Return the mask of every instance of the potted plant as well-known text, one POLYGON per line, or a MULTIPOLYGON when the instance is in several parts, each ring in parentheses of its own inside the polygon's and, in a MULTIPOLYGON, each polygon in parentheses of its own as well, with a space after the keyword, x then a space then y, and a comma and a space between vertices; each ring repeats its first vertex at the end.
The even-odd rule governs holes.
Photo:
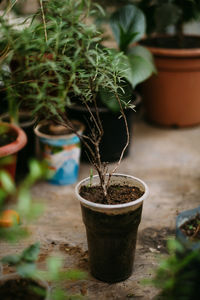
POLYGON ((147 21, 147 25, 149 36, 140 43, 145 46, 151 51, 154 56, 156 67, 158 71, 158 75, 152 77, 141 86, 143 93, 147 116, 149 120, 159 125, 168 126, 190 126, 200 124, 199 88, 200 80, 199 72, 200 40, 199 36, 189 35, 185 35, 183 29, 185 23, 198 18, 200 11, 200 6, 199 1, 180 1, 176 0, 170 1, 149 1, 141 0, 138 5, 146 12, 147 21), (173 28, 175 34, 166 34, 169 25, 173 28))
POLYGON ((184 211, 179 214, 176 219, 176 236, 179 242, 181 242, 187 251, 198 250, 200 249, 200 207, 198 207, 193 209, 184 211))
MULTIPOLYGON (((28 62, 27 73, 34 77, 34 81, 26 82, 26 89, 31 88, 31 93, 25 95, 23 99, 28 107, 33 109, 39 119, 51 120, 54 127, 70 128, 81 140, 87 149, 89 160, 93 165, 98 175, 94 177, 91 172, 90 179, 80 183, 75 190, 80 200, 84 202, 83 216, 86 220, 85 212, 89 210, 88 217, 94 219, 94 214, 99 214, 96 222, 103 222, 106 227, 110 226, 111 230, 107 235, 107 242, 103 251, 106 263, 113 254, 112 264, 116 266, 110 271, 109 276, 105 275, 107 270, 105 261, 100 275, 92 270, 93 275, 102 280, 111 282, 123 280, 131 275, 137 231, 141 216, 143 200, 147 197, 148 191, 147 185, 139 179, 130 176, 115 174, 129 143, 129 131, 124 110, 130 103, 121 101, 120 92, 124 93, 121 83, 125 80, 120 67, 122 53, 116 53, 108 49, 100 47, 97 42, 101 41, 93 25, 88 25, 83 21, 90 11, 90 1, 84 1, 85 7, 82 1, 76 1, 68 0, 60 2, 53 0, 41 4, 40 12, 42 17, 31 24, 31 37, 34 41, 39 38, 39 42, 45 47, 39 55, 31 56, 28 62), (114 95, 114 100, 118 103, 125 126, 127 138, 126 143, 120 155, 119 160, 113 170, 109 171, 107 163, 102 162, 99 147, 103 132, 97 101, 99 92, 103 89, 114 95), (79 129, 69 117, 66 112, 66 103, 71 102, 74 97, 79 99, 89 112, 92 124, 88 135, 80 134, 79 129), (87 199, 83 201, 82 188, 92 193, 97 194, 97 203, 93 203, 87 199), (127 240, 123 239, 120 254, 118 247, 117 234, 126 236, 127 240), (113 200, 110 190, 116 192, 113 200), (112 226, 119 224, 116 231, 112 226), (118 198, 127 195, 122 201, 118 198), (119 270, 115 274, 117 263, 119 270), (121 261, 117 254, 124 258, 121 261), (91 205, 91 210, 88 206, 88 201, 91 205), (102 206, 106 211, 101 212, 102 206), (116 235, 114 240, 117 244, 111 242, 116 235), (95 110, 90 110, 92 105, 95 110), (98 201, 98 193, 101 197, 98 201), (124 263, 128 269, 126 271, 124 263)), ((95 260, 93 256, 95 250, 88 239, 91 265, 95 260)), ((98 244, 100 245, 101 237, 100 233, 98 244)), ((93 226, 98 228, 101 223, 93 226)), ((97 230, 102 230, 103 226, 97 230)))

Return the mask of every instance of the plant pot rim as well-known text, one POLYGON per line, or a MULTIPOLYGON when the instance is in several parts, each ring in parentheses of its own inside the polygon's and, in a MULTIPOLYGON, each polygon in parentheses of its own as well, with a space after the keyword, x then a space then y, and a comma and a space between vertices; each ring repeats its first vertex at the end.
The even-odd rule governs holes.
MULTIPOLYGON (((19 111, 19 117, 22 116, 22 117, 25 116, 30 116, 31 119, 28 121, 24 121, 20 122, 20 117, 19 119, 19 126, 25 128, 35 124, 36 120, 37 120, 36 117, 32 117, 31 113, 27 111, 28 112, 24 111, 19 111)), ((0 117, 0 121, 1 119, 4 123, 4 118, 5 118, 9 117, 9 113, 6 112, 6 113, 1 114, 0 117)), ((18 124, 16 124, 17 125, 18 127, 18 124)), ((5 122, 7 122, 6 120, 5 122)))
MULTIPOLYGON (((174 48, 164 48, 154 46, 150 46, 143 44, 142 45, 144 46, 151 52, 156 56, 166 57, 190 58, 190 57, 192 58, 196 57, 200 58, 200 48, 190 48, 186 49, 174 48)), ((161 37, 162 38, 173 37, 173 35, 169 35, 165 34, 167 35, 157 35, 151 38, 148 38, 149 40, 161 37)), ((185 35, 183 36, 194 37, 198 37, 200 40, 200 35, 185 35)), ((147 38, 145 38, 141 41, 143 41, 147 40, 147 38)))
MULTIPOLYGON (((34 129, 35 135, 41 138, 56 140, 61 139, 68 139, 73 137, 77 135, 75 133, 71 133, 62 135, 53 135, 42 133, 40 130, 41 126, 47 125, 48 123, 48 121, 42 121, 38 123, 34 129)), ((72 124, 77 124, 79 127, 78 134, 81 135, 85 127, 84 124, 77 120, 72 120, 70 121, 74 123, 72 124)))
POLYGON ((2 124, 8 125, 7 126, 14 130, 17 134, 17 136, 16 140, 4 146, 0 147, 0 157, 4 157, 15 153, 22 149, 26 144, 27 142, 27 137, 24 131, 19 127, 13 124, 4 122, 0 122, 0 126, 2 124))
MULTIPOLYGON (((145 182, 138 178, 131 175, 129 175, 118 173, 114 173, 111 178, 116 177, 120 177, 124 178, 124 177, 129 179, 135 181, 134 185, 136 182, 141 186, 139 187, 143 186, 144 192, 144 194, 139 198, 137 200, 126 203, 120 204, 112 204, 114 205, 106 204, 101 204, 92 202, 87 200, 80 196, 79 191, 81 186, 86 182, 90 180, 90 176, 82 180, 76 185, 75 190, 76 196, 81 203, 82 204, 95 210, 101 210, 106 212, 118 210, 124 210, 128 209, 132 207, 137 207, 141 205, 144 200, 148 197, 149 193, 149 189, 145 182)), ((98 175, 94 175, 92 179, 99 178, 99 176, 98 175)))
POLYGON ((46 292, 46 298, 45 296, 44 300, 50 300, 50 291, 51 289, 48 283, 49 282, 47 282, 43 280, 38 278, 39 279, 35 278, 36 279, 32 278, 28 278, 20 276, 19 274, 15 272, 16 273, 4 274, 0 274, 0 282, 3 281, 11 280, 21 278, 29 280, 29 279, 34 281, 38 283, 41 287, 45 288, 46 292))

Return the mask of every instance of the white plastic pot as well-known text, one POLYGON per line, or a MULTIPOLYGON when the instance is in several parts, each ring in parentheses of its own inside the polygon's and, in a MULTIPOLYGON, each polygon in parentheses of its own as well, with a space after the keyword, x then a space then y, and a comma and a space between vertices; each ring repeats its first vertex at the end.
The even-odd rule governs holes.
MULTIPOLYGON (((83 221, 86 227, 89 255, 89 260, 91 272, 94 277, 103 281, 112 283, 124 280, 128 278, 132 274, 138 227, 141 219, 143 202, 147 197, 149 192, 146 184, 141 180, 133 176, 121 174, 114 174, 111 178, 110 184, 134 186, 139 188, 145 193, 138 199, 128 203, 113 205, 100 204, 91 202, 81 197, 79 193, 81 186, 86 186, 90 184, 90 179, 89 177, 81 181, 76 187, 76 195, 81 205, 83 221)), ((92 178, 92 185, 99 185, 99 178, 97 175, 92 178)))

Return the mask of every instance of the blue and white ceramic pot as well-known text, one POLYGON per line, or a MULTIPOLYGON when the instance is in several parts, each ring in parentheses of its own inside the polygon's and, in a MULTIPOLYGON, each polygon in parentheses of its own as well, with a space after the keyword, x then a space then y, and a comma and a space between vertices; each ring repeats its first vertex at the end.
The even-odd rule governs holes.
MULTIPOLYGON (((60 185, 66 185, 75 183, 77 181, 79 169, 80 155, 81 150, 79 137, 75 133, 63 134, 59 134, 56 132, 53 134, 46 133, 46 128, 48 128, 48 122, 40 122, 34 130, 37 137, 37 153, 40 158, 46 160, 50 169, 53 171, 53 175, 49 181, 53 184, 60 185)), ((84 129, 83 124, 77 121, 73 121, 73 123, 78 129, 78 133, 81 135, 84 129)))

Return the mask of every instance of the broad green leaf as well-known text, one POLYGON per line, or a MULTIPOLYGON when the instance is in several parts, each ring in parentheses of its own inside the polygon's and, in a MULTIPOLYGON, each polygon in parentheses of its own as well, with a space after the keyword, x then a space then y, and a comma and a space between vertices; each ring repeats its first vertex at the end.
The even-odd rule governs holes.
POLYGON ((33 262, 37 260, 40 249, 40 245, 38 242, 34 244, 25 249, 22 254, 22 259, 25 261, 29 262, 33 262))
POLYGON ((133 89, 140 83, 142 82, 151 76, 154 71, 154 68, 152 67, 152 63, 144 59, 143 57, 134 55, 135 54, 130 54, 124 59, 123 60, 121 65, 123 69, 124 67, 124 76, 129 83, 131 84, 133 89))
POLYGON ((0 171, 0 183, 3 188, 6 192, 10 194, 14 192, 15 191, 15 187, 13 181, 11 177, 8 173, 4 171, 0 171))
POLYGON ((35 263, 23 263, 18 266, 17 267, 17 271, 21 276, 26 277, 33 277, 34 273, 35 275, 36 267, 35 263))
POLYGON ((151 52, 146 48, 142 46, 139 45, 129 48, 128 54, 133 54, 137 56, 140 56, 146 60, 152 67, 152 73, 157 73, 157 71, 155 65, 153 56, 151 52))
POLYGON ((113 32, 115 38, 119 46, 123 44, 123 47, 127 48, 129 43, 135 42, 141 39, 145 32, 146 26, 145 17, 143 13, 140 9, 133 5, 129 4, 124 6, 117 11, 112 14, 110 20, 110 25, 113 32), (122 43, 122 39, 126 40, 126 44, 122 43))

